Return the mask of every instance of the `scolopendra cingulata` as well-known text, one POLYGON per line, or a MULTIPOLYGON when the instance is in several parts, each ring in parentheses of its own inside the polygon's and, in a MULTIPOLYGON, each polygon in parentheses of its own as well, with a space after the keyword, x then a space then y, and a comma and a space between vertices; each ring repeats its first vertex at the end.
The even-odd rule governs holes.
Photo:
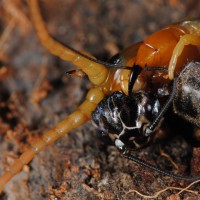
MULTIPOLYGON (((86 119, 87 121, 90 115, 90 112, 96 108, 98 102, 102 99, 104 95, 114 91, 117 90, 117 91, 122 89, 127 95, 128 91, 128 86, 130 70, 126 70, 118 69, 118 73, 123 73, 122 77, 121 75, 121 80, 125 80, 120 82, 120 84, 113 84, 113 86, 111 92, 107 86, 104 86, 103 90, 99 90, 98 87, 92 90, 92 95, 94 95, 94 97, 97 97, 97 102, 95 99, 93 103, 89 103, 90 105, 84 106, 80 108, 87 108, 87 113, 88 111, 87 117, 83 117, 84 120, 80 123, 85 123, 86 119), (92 108, 89 111, 88 108, 92 108)), ((70 60, 80 67, 84 67, 83 70, 87 73, 85 74, 89 74, 89 78, 92 82, 98 86, 100 83, 100 87, 107 79, 107 77, 103 73, 107 74, 108 71, 113 71, 110 73, 115 73, 115 68, 110 70, 109 66, 105 67, 103 66, 102 68, 102 63, 95 63, 93 67, 91 68, 95 67, 95 72, 93 75, 93 70, 90 70, 88 63, 84 65, 84 61, 76 57, 75 57, 74 61, 70 59, 72 58, 71 56, 66 59, 70 60), (101 74, 102 72, 101 78, 96 78, 97 75, 101 74), (81 66, 78 65, 80 64, 81 66), (98 70, 99 67, 99 72, 98 70)), ((149 78, 145 75, 141 75, 139 79, 138 78, 139 82, 138 86, 136 83, 134 91, 142 89, 146 89, 147 85, 145 84, 149 82, 149 78)), ((153 63, 152 66, 164 66, 169 62, 169 58, 171 58, 172 53, 173 46, 169 51, 167 51, 171 53, 168 57, 168 59, 166 55, 166 61, 163 60, 165 59, 160 59, 160 58, 153 63), (164 61, 160 63, 159 63, 158 60, 164 61)), ((143 61, 143 59, 140 59, 140 55, 143 56, 145 51, 142 46, 138 51, 138 57, 136 55, 136 63, 144 67, 146 64, 151 62, 143 61), (144 62, 144 64, 141 63, 144 62), (138 62, 137 61, 138 58, 138 62)), ((164 79, 160 73, 161 72, 153 72, 156 78, 151 81, 155 84, 159 83, 162 85, 168 79, 164 79)), ((188 55, 187 59, 189 58, 193 59, 198 60, 198 56, 196 47, 190 47, 190 52, 191 52, 191 48, 193 53, 188 53, 186 54, 188 55), (195 58, 192 58, 194 54, 195 58), (197 59, 196 57, 197 54, 197 59)), ((53 41, 49 39, 49 44, 52 42, 54 47, 52 51, 51 50, 52 45, 46 45, 48 42, 48 40, 43 43, 53 54, 60 54, 55 48, 58 44, 54 45, 53 41)), ((34 156, 36 151, 38 151, 34 146, 35 149, 33 153, 32 150, 28 152, 29 154, 27 162, 31 159, 30 155, 34 156)), ((42 37, 47 38, 48 34, 47 36, 44 30, 38 30, 38 33, 42 33, 44 35, 39 37, 42 38, 42 37)), ((132 59, 128 60, 127 60, 128 65, 132 66, 135 61, 132 59)), ((198 40, 195 35, 195 41, 194 39, 196 45, 199 46, 198 41, 198 40)), ((111 83, 113 80, 111 79, 109 80, 111 81, 106 84, 110 87, 111 83)), ((177 30, 182 34, 185 30, 177 30)), ((83 58, 87 61, 86 62, 92 63, 90 60, 83 58)), ((57 139, 57 135, 52 141, 52 142, 57 139)), ((20 166, 18 167, 21 168, 21 163, 17 162, 20 166)), ((37 25, 39 24, 38 21, 34 24, 37 25)), ((75 115, 77 120, 79 115, 75 115)), ((122 64, 127 66, 126 62, 122 64)), ((181 62, 185 63, 185 59, 181 62)), ((127 52, 130 52, 130 49, 128 49, 127 52)), ((64 54, 59 57, 64 57, 64 54)), ((174 28, 172 28, 172 33, 174 30, 174 28)), ((72 128, 73 129, 75 127, 70 127, 70 129, 72 128)), ((33 5, 31 8, 35 8, 33 5)), ((125 56, 128 53, 124 53, 125 56)), ((164 76, 166 76, 166 73, 164 73, 164 76)), ((41 144, 45 144, 42 141, 41 144)), ((14 169, 18 169, 15 166, 14 169)), ((187 28, 182 28, 187 30, 187 28)), ((187 31, 183 33, 184 35, 187 31)), ((155 42, 153 39, 151 41, 155 42)), ((171 62, 175 60, 174 58, 171 62)), ((173 76, 170 78, 173 79, 173 76)), ((160 33, 161 35, 164 33, 160 33)), ((89 94, 89 98, 91 97, 89 94)), ((31 15, 34 16, 35 14, 31 15)), ((87 101, 86 104, 88 104, 88 103, 87 101)), ((76 113, 80 114, 79 112, 76 113)), ((156 37, 158 37, 157 34, 156 37)), ((121 62, 120 65, 122 65, 121 62)), ((151 66, 150 63, 149 66, 151 66)), ((182 66, 182 64, 179 65, 182 66)), ((79 126, 79 124, 76 125, 79 126)), ((178 54, 173 54, 176 55, 178 54)), ((56 131, 51 131, 54 132, 56 131)), ((49 141, 49 136, 48 139, 49 141)), ((41 149, 43 148, 42 146, 41 149)))

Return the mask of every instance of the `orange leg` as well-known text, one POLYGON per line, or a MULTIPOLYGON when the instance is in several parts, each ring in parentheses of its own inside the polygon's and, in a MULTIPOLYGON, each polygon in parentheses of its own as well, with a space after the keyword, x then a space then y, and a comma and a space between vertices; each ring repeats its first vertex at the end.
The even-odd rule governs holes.
POLYGON ((200 50, 200 36, 197 35, 187 34, 183 36, 182 36, 174 49, 173 52, 169 65, 168 70, 168 75, 170 80, 173 80, 174 76, 174 73, 176 66, 178 58, 181 54, 183 51, 185 46, 188 45, 192 45, 197 46, 200 50))
POLYGON ((31 161, 34 157, 36 155, 40 152, 48 145, 54 142, 68 133, 68 132, 85 123, 89 120, 91 116, 91 112, 95 109, 98 103, 103 99, 104 95, 101 89, 99 88, 91 88, 86 97, 86 100, 78 107, 76 111, 67 117, 67 118, 60 122, 54 127, 50 130, 45 133, 40 139, 32 144, 30 148, 23 153, 13 164, 0 178, 0 192, 1 192, 3 188, 9 181, 13 177, 22 170, 23 167, 31 161))
POLYGON ((96 85, 100 85, 106 81, 108 77, 109 73, 109 70, 103 65, 95 62, 89 59, 91 58, 86 55, 84 55, 72 49, 67 47, 56 41, 50 36, 46 28, 40 12, 38 1, 39 0, 29 0, 29 4, 32 20, 38 36, 43 46, 47 49, 53 54, 59 57, 64 60, 68 61, 81 68, 88 76, 91 82, 96 85))

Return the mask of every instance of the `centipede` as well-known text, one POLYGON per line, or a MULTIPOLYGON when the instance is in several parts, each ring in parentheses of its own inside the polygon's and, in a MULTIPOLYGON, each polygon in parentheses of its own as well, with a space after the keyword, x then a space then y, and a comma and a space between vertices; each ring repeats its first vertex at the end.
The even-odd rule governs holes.
POLYGON ((148 146, 160 132, 165 132, 165 116, 169 109, 176 115, 192 124, 199 129, 200 125, 200 94, 199 82, 200 56, 200 19, 198 18, 181 21, 167 26, 147 37, 142 41, 132 45, 113 57, 108 61, 101 61, 90 55, 78 51, 57 41, 49 34, 40 11, 39 0, 29 0, 29 10, 33 26, 42 46, 55 56, 74 65, 85 74, 93 86, 89 90, 84 100, 77 109, 44 134, 23 153, 14 162, 0 177, 0 191, 2 191, 5 185, 16 175, 21 171, 24 166, 30 163, 35 156, 47 147, 73 130, 92 120, 94 124, 102 134, 107 136, 125 159, 132 160, 151 169, 177 179, 188 181, 200 180, 200 176, 193 177, 179 176, 158 168, 134 157, 131 152, 148 146), (186 87, 192 89, 188 93, 184 90, 186 87))

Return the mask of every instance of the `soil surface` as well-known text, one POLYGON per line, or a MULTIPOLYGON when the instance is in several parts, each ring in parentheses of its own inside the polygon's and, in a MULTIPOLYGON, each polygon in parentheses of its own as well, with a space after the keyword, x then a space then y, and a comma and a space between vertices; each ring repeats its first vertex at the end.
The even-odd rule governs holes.
MULTIPOLYGON (((31 143, 58 122, 76 109, 79 104, 83 101, 88 90, 92 86, 86 78, 73 77, 67 76, 65 72, 75 68, 70 63, 63 61, 47 52, 41 45, 34 31, 29 16, 29 12, 26 0, 0 0, 0 116, 0 170, 1 174, 31 143)), ((126 199, 145 199, 133 191, 135 190, 146 195, 152 195, 158 191, 170 186, 185 188, 189 183, 183 181, 179 181, 152 171, 125 159, 120 154, 113 146, 99 138, 96 130, 90 121, 48 147, 33 159, 31 163, 23 168, 22 172, 14 177, 6 186, 0 197, 3 200, 29 200, 60 199, 67 200, 126 199)), ((199 17, 200 1, 196 0, 156 0, 152 1, 142 0, 118 0, 114 1, 98 0, 41 0, 41 9, 48 29, 52 36, 61 42, 81 51, 86 51, 101 60, 106 60, 130 45, 139 41, 164 26, 187 17, 199 17)), ((200 173, 200 148, 196 147, 186 138, 180 135, 171 137, 159 144, 154 144, 134 154, 141 158, 161 168, 169 170, 175 173, 196 176, 200 173), (160 153, 160 148, 167 156, 160 153), (174 160, 174 165, 170 159, 174 160)), ((178 190, 168 190, 158 195, 157 199, 200 199, 200 188, 199 183, 189 189, 199 193, 193 193, 186 191, 177 196, 178 190)), ((189 137, 193 128, 187 130, 189 137)))

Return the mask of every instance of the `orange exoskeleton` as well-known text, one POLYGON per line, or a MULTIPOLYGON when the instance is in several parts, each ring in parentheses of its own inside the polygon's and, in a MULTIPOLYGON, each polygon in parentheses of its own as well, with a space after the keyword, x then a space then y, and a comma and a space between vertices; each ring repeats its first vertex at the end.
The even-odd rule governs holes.
POLYGON ((129 82, 131 69, 138 65, 141 69, 161 67, 167 69, 162 71, 153 70, 149 73, 141 72, 138 76, 134 83, 133 91, 145 90, 149 90, 149 82, 159 87, 165 83, 170 83, 174 78, 174 76, 178 76, 189 61, 200 61, 200 19, 184 21, 166 27, 144 39, 142 42, 132 45, 118 55, 118 62, 113 64, 106 63, 72 49, 72 48, 63 45, 53 39, 49 34, 45 27, 45 25, 40 12, 38 0, 29 0, 29 4, 32 21, 36 32, 41 43, 49 52, 64 60, 71 62, 84 72, 94 86, 89 90, 84 102, 71 114, 62 121, 55 125, 55 127, 48 131, 16 160, 12 166, 0 177, 0 190, 2 190, 6 183, 8 183, 11 178, 21 171, 24 165, 28 164, 32 159, 48 145, 51 144, 68 133, 72 130, 82 125, 91 119, 91 115, 105 96, 113 93, 117 91, 123 91, 124 95, 130 93, 129 82))

